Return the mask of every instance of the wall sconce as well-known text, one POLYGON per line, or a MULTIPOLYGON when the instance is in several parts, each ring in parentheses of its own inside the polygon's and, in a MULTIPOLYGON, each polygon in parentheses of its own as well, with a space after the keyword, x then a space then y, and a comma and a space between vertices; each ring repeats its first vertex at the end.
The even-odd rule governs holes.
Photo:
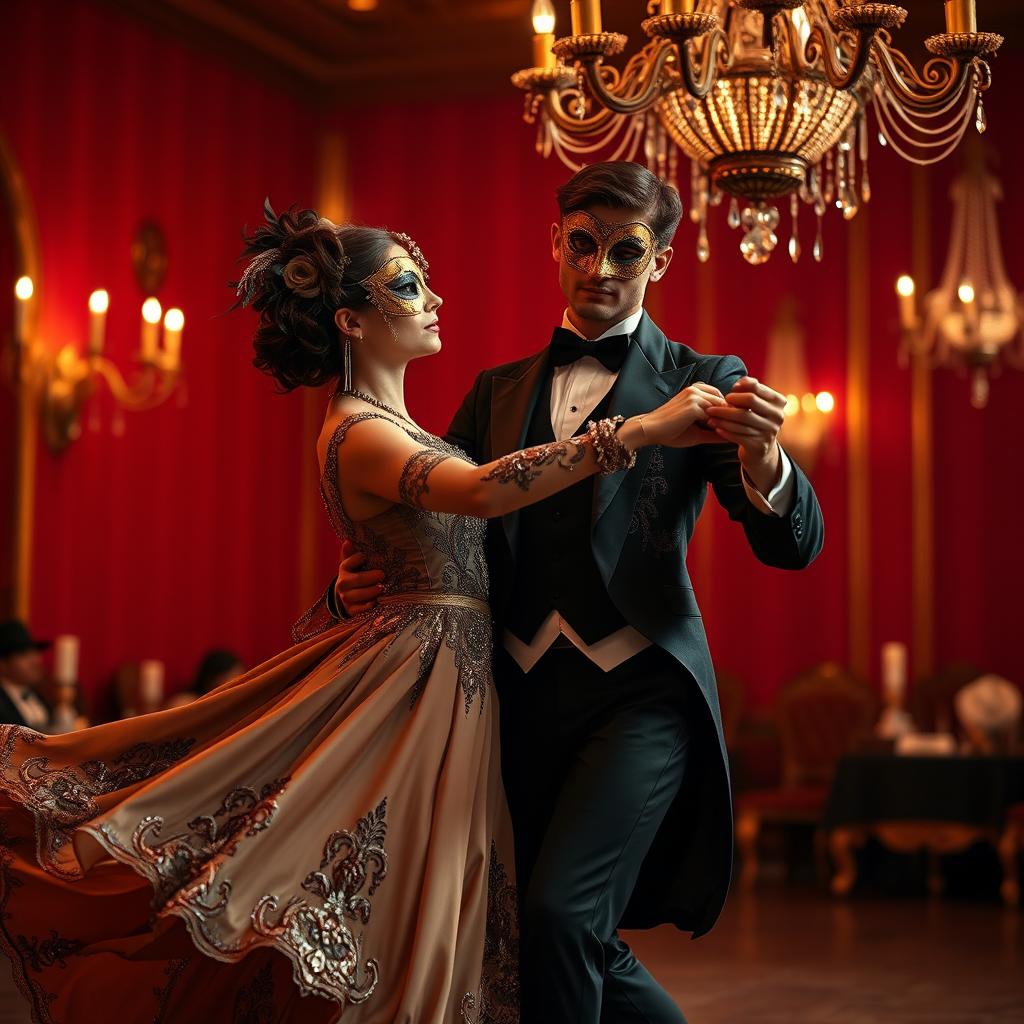
MULTIPOLYGON (((15 343, 19 351, 18 367, 22 379, 38 397, 44 436, 51 451, 60 452, 81 435, 80 413, 99 381, 103 380, 118 406, 133 411, 149 410, 165 402, 181 382, 181 343, 185 317, 179 308, 164 311, 156 297, 148 297, 142 305, 139 350, 136 358, 141 367, 131 381, 103 353, 106 341, 106 321, 111 299, 105 289, 95 290, 88 299, 89 324, 85 355, 73 344, 65 344, 53 353, 45 346, 32 343, 27 330, 29 304, 39 300, 32 279, 22 276, 15 285, 15 343)), ((136 269, 142 284, 159 285, 152 273, 152 224, 141 228, 136 248, 144 233, 149 250, 137 257, 136 269), (142 276, 139 260, 149 263, 149 274, 142 276)))
POLYGON ((951 192, 954 209, 949 246, 943 275, 937 287, 924 296, 918 311, 915 280, 904 274, 896 282, 902 335, 901 362, 905 365, 910 354, 927 357, 932 365, 953 368, 970 373, 971 405, 983 409, 988 401, 991 375, 997 373, 1002 363, 1024 369, 1024 303, 1007 278, 1003 261, 995 205, 1002 196, 1001 184, 985 168, 981 152, 974 152, 967 172, 956 181, 951 192))
POLYGON ((781 302, 767 347, 765 379, 772 388, 786 395, 785 418, 779 441, 807 473, 811 472, 816 464, 836 406, 835 398, 830 391, 813 391, 810 386, 804 349, 804 334, 797 321, 795 301, 790 295, 781 302))

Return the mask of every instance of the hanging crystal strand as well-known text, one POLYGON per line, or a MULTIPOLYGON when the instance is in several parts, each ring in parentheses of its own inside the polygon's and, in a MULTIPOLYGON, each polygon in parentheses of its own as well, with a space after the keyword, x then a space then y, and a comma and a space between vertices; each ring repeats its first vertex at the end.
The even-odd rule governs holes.
POLYGON ((701 210, 700 225, 696 249, 696 253, 698 260, 702 263, 706 263, 710 256, 710 249, 707 231, 707 215, 706 206, 701 210))
POLYGON ((667 135, 659 120, 656 131, 657 147, 658 176, 664 181, 667 171, 667 135))
POLYGON ((842 210, 844 218, 849 220, 856 216, 858 209, 856 182, 856 148, 855 125, 849 127, 846 143, 847 148, 846 155, 846 173, 842 195, 842 210))
POLYGON ((823 219, 822 213, 817 213, 817 225, 816 236, 812 251, 814 260, 819 263, 823 261, 823 235, 822 231, 823 219))
POLYGON ((678 147, 673 143, 670 147, 668 157, 668 182, 678 189, 678 147))
POLYGON ((655 165, 655 145, 654 141, 655 125, 655 118, 649 113, 645 116, 644 151, 644 155, 649 169, 653 169, 655 165))
POLYGON ((866 204, 870 201, 871 195, 868 166, 869 148, 866 111, 861 117, 859 123, 859 153, 861 161, 861 201, 866 204))
POLYGON ((740 215, 737 198, 733 197, 730 202, 727 218, 727 224, 732 229, 737 229, 740 225, 740 215))
POLYGON ((983 105, 981 95, 979 94, 976 110, 975 125, 976 129, 979 134, 984 134, 987 127, 987 119, 983 105))
POLYGON ((867 161, 869 153, 867 118, 866 110, 861 112, 857 120, 858 142, 859 157, 862 163, 867 161))
POLYGON ((691 159, 691 208, 690 213, 691 221, 695 223, 699 222, 701 214, 702 194, 703 189, 702 174, 699 162, 695 159, 691 159))
POLYGON ((794 192, 790 198, 791 228, 791 236, 789 240, 789 252, 791 260, 794 264, 798 262, 801 254, 801 248, 798 235, 799 196, 794 192))
POLYGON ((833 151, 829 150, 825 155, 825 164, 822 176, 822 186, 823 190, 822 194, 825 204, 828 205, 833 201, 833 186, 834 182, 833 165, 833 151))

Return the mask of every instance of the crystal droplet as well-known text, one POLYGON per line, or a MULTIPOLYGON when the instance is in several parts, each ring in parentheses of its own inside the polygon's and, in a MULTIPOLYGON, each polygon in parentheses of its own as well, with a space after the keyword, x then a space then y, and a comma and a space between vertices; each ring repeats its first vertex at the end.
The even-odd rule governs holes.
POLYGON ((979 98, 977 106, 975 124, 977 130, 979 134, 983 134, 986 130, 987 126, 987 119, 982 102, 979 98))
POLYGON ((814 260, 819 263, 823 260, 823 255, 822 219, 819 214, 817 224, 817 231, 815 240, 812 251, 814 260))
POLYGON ((885 148, 888 144, 884 135, 880 130, 877 137, 879 145, 885 148))
POLYGON ((865 162, 862 167, 861 182, 861 198, 864 203, 868 203, 871 198, 871 189, 868 171, 867 163, 865 162))
POLYGON ((702 263, 706 263, 709 259, 710 255, 710 248, 707 234, 706 227, 702 225, 698 238, 696 250, 697 259, 702 263))
POLYGON ((737 200, 734 196, 731 200, 727 217, 727 224, 732 229, 738 228, 740 224, 740 214, 737 200))
POLYGON ((775 107, 781 109, 786 105, 786 92, 781 79, 777 79, 773 91, 773 102, 775 107))
POLYGON ((791 227, 791 234, 788 245, 790 258, 794 264, 798 262, 801 254, 801 248, 798 235, 799 198, 795 192, 790 199, 791 227))

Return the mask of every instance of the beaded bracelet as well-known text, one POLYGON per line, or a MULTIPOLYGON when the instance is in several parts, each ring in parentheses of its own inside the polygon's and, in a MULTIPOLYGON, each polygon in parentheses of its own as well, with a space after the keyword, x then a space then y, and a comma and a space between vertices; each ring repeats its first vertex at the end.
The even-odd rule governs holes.
POLYGON ((630 451, 616 434, 624 421, 624 417, 620 415, 612 418, 588 422, 587 433, 593 446, 599 473, 605 475, 633 468, 636 462, 636 451, 630 451))

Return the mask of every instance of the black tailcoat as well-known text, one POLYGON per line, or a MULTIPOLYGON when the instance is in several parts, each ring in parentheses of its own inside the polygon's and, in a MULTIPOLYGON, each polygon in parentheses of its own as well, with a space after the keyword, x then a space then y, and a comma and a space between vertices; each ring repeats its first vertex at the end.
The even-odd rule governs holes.
MULTIPOLYGON (((698 721, 690 723, 697 740, 681 791, 647 858, 622 925, 626 927, 649 927, 668 922, 699 934, 711 928, 722 907, 728 887, 732 860, 732 818, 728 767, 714 673, 700 611, 686 570, 687 547, 710 485, 731 519, 741 523, 755 556, 766 565, 793 570, 804 568, 818 555, 823 543, 823 522, 818 502, 804 473, 794 463, 795 501, 786 517, 768 516, 753 506, 744 490, 735 447, 726 443, 678 449, 656 446, 640 449, 635 469, 597 478, 589 528, 593 554, 609 596, 625 620, 679 663, 681 688, 698 688, 702 699, 688 701, 698 721)), ((452 421, 447 437, 482 464, 522 448, 547 368, 547 349, 531 356, 481 373, 452 421)), ((696 381, 707 382, 726 394, 747 371, 735 356, 705 356, 669 340, 645 313, 634 334, 610 399, 609 415, 629 416, 651 410, 696 381)), ((514 578, 519 514, 514 512, 490 523, 487 540, 492 604, 499 640, 514 578)))

